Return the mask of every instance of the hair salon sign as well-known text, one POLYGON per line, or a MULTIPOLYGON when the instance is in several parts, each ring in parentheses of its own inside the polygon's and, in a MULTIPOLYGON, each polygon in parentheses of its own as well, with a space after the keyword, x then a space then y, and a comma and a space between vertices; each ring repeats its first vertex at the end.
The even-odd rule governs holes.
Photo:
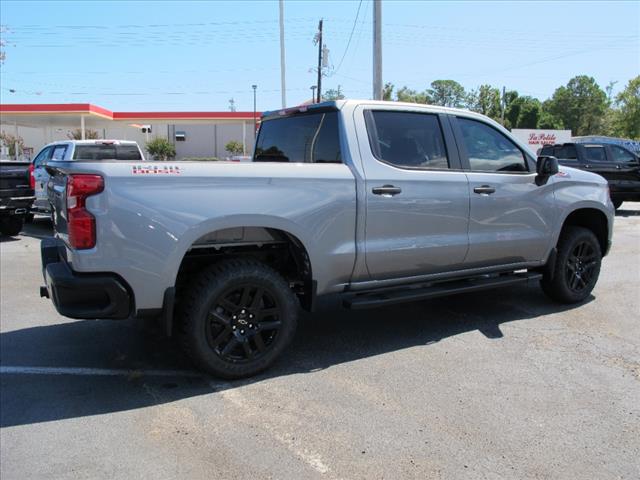
POLYGON ((513 129, 512 134, 521 141, 529 146, 532 151, 537 154, 537 151, 545 145, 570 142, 572 137, 571 130, 552 130, 530 129, 513 129))

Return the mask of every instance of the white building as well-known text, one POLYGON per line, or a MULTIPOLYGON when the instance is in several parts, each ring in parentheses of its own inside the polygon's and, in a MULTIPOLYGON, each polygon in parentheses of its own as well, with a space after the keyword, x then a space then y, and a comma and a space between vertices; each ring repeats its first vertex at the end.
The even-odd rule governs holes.
POLYGON ((31 158, 45 145, 56 140, 70 139, 71 132, 76 130, 85 131, 94 130, 100 138, 136 140, 143 149, 146 141, 158 137, 166 138, 174 144, 176 149, 176 159, 200 157, 216 157, 221 159, 230 155, 224 148, 229 141, 235 140, 243 145, 245 153, 251 154, 254 146, 255 120, 260 117, 260 113, 227 111, 217 112, 114 112, 92 104, 0 104, 0 131, 23 138, 24 146, 23 156, 31 158), (152 132, 144 132, 149 127, 152 132))

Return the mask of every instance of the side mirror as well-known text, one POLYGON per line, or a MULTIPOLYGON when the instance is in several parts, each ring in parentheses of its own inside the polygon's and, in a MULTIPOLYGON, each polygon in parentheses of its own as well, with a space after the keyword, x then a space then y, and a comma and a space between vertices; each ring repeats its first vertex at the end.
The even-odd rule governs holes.
POLYGON ((549 177, 553 176, 559 172, 559 166, 557 158, 553 156, 540 156, 537 158, 536 169, 537 174, 536 181, 536 185, 542 185, 546 183, 549 177))

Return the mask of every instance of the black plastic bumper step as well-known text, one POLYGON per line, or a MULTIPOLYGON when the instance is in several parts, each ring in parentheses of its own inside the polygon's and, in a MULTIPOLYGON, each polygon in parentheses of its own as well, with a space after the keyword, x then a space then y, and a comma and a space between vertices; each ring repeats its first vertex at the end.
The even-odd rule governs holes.
POLYGON ((344 300, 344 307, 352 309, 363 309, 393 304, 409 302, 450 295, 477 291, 524 283, 539 281, 542 277, 542 273, 532 272, 524 272, 505 275, 481 277, 445 282, 417 288, 409 286, 398 287, 359 294, 344 300))

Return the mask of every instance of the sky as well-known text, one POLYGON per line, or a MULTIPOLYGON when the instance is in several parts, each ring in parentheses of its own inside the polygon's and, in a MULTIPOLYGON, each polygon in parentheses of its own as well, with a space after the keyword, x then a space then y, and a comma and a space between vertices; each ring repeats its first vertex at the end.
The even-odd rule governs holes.
MULTIPOLYGON (((281 108, 280 72, 279 9, 277 1, 47 1, 40 2, 0 0, 0 21, 6 59, 0 70, 0 103, 92 103, 114 111, 228 111, 231 98, 239 112, 253 110, 253 84, 256 84, 257 111, 281 108)), ((439 2, 382 0, 383 81, 424 91, 434 79, 454 79, 468 90, 487 83, 545 100, 577 74, 592 75, 603 88, 612 81, 614 94, 640 72, 640 1, 495 1, 439 2)), ((284 1, 287 105, 296 105, 312 97, 310 87, 316 83, 317 48, 313 42, 320 17, 324 22, 324 42, 329 50, 329 62, 322 90, 339 87, 348 98, 372 98, 372 1, 284 1)))

